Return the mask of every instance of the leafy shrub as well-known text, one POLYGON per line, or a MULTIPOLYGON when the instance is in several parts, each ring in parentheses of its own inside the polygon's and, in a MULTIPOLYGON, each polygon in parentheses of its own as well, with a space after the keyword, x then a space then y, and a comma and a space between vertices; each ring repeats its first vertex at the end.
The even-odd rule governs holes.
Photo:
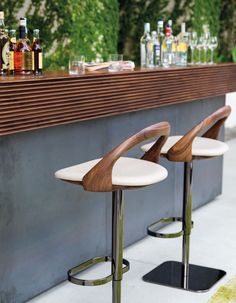
POLYGON ((17 24, 17 15, 20 11, 22 16, 28 17, 29 34, 36 28, 40 28, 45 51, 45 68, 50 69, 59 69, 67 66, 69 57, 78 54, 84 54, 88 60, 105 57, 109 54, 117 51, 118 32, 119 20, 119 13, 117 0, 85 0, 81 1, 75 0, 59 0, 55 1, 47 0, 32 0, 28 1, 16 0, 1 0, 0 9, 5 11, 7 24, 14 28, 17 24))
POLYGON ((1 0, 0 5, 0 10, 5 10, 6 22, 9 28, 18 26, 17 18, 25 16, 28 18, 28 24, 30 35, 34 28, 40 28, 45 52, 45 69, 55 69, 66 68, 69 57, 78 54, 85 54, 87 60, 99 59, 101 58, 106 59, 109 53, 117 53, 117 45, 119 52, 123 53, 126 59, 131 59, 139 64, 139 41, 143 31, 143 26, 144 22, 150 22, 153 30, 156 30, 157 20, 161 17, 167 21, 170 17, 174 22, 174 33, 177 34, 180 30, 180 26, 181 22, 185 21, 189 30, 196 30, 199 34, 202 30, 203 24, 209 24, 210 32, 219 37, 218 57, 218 61, 228 61, 232 60, 232 50, 236 43, 236 27, 235 0, 121 0, 59 0, 55 1, 49 0, 1 0))
POLYGON ((202 32, 203 26, 204 24, 208 24, 211 33, 219 37, 219 43, 218 50, 215 54, 215 60, 220 61, 228 61, 232 60, 231 51, 236 44, 236 13, 235 15, 236 7, 235 0, 148 0, 119 0, 120 4, 120 21, 119 50, 125 54, 125 56, 135 60, 139 65, 139 39, 143 32, 143 26, 144 22, 150 22, 152 30, 156 30, 156 25, 158 18, 162 17, 165 20, 172 19, 174 22, 174 34, 178 34, 180 30, 180 25, 184 20, 187 24, 187 30, 194 30, 199 33, 202 32))

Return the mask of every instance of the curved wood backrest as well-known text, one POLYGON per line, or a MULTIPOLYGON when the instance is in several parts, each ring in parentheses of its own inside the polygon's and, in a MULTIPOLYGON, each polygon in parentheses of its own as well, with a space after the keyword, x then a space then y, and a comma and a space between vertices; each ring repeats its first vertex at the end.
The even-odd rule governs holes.
POLYGON ((167 156, 168 160, 172 161, 181 162, 187 162, 192 161, 193 157, 192 156, 192 143, 195 137, 199 135, 203 131, 209 127, 211 127, 201 136, 204 137, 213 139, 217 139, 221 127, 229 115, 231 111, 231 106, 224 106, 206 118, 204 120, 194 127, 187 133, 168 151, 167 156))
POLYGON ((132 136, 120 144, 111 151, 104 156, 102 160, 93 167, 84 177, 82 181, 84 189, 88 191, 103 192, 109 192, 114 190, 112 183, 112 170, 115 163, 123 154, 138 144, 144 141, 152 138, 157 136, 161 136, 150 151, 147 152, 142 158, 142 159, 153 162, 157 162, 160 155, 160 151, 168 136, 170 131, 170 126, 168 122, 162 122, 150 126, 142 130, 136 134, 132 136))

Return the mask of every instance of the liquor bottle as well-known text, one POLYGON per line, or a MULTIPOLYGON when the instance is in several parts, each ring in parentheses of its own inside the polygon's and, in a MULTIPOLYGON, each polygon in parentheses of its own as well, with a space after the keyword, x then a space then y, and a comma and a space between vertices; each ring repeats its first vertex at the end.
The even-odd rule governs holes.
POLYGON ((173 22, 170 18, 167 23, 167 27, 169 27, 171 32, 172 44, 172 54, 171 65, 175 65, 176 64, 177 48, 177 40, 175 36, 173 34, 173 22))
POLYGON ((8 70, 9 64, 9 57, 8 59, 9 51, 9 39, 7 34, 7 30, 5 29, 4 18, 4 12, 2 11, 0 11, 0 75, 6 75, 8 70))
POLYGON ((158 40, 157 33, 156 31, 153 31, 152 34, 153 51, 153 66, 155 67, 160 66, 161 61, 160 54, 160 50, 161 46, 160 45, 160 41, 158 40))
POLYGON ((39 29, 35 29, 33 32, 33 36, 34 36, 33 40, 32 51, 32 69, 35 75, 41 75, 42 73, 43 64, 42 53, 42 49, 41 42, 39 36, 39 29))
POLYGON ((150 32, 150 23, 145 23, 144 26, 144 35, 141 37, 140 42, 140 51, 141 67, 146 67, 147 65, 147 42, 151 39, 150 32))
POLYGON ((177 43, 177 56, 176 65, 181 66, 187 66, 187 53, 188 43, 187 38, 186 27, 185 23, 181 23, 181 31, 177 38, 178 42, 177 43))
POLYGON ((14 75, 15 71, 14 59, 14 55, 16 48, 16 31, 15 29, 11 29, 10 31, 9 44, 9 71, 11 75, 14 75))
POLYGON ((165 32, 165 39, 163 40, 162 49, 162 63, 163 67, 170 67, 173 63, 173 57, 172 48, 173 38, 171 34, 171 28, 168 26, 167 25, 165 32))
POLYGON ((157 35, 156 31, 152 31, 151 33, 151 37, 150 39, 146 41, 146 67, 149 68, 153 68, 154 66, 154 43, 156 43, 156 39, 157 35))
MULTIPOLYGON (((157 26, 157 41, 158 41, 160 46, 159 55, 159 60, 157 60, 157 66, 162 66, 162 47, 163 41, 165 37, 164 32, 163 34, 164 23, 162 19, 160 19, 159 21, 158 19, 157 26)), ((157 54, 156 57, 158 56, 157 54)))
POLYGON ((173 34, 173 30, 172 25, 173 27, 173 22, 170 18, 167 22, 167 27, 169 27, 171 31, 171 34, 173 34))
POLYGON ((27 36, 27 19, 25 18, 20 18, 19 35, 19 40, 17 41, 17 45, 15 51, 14 57, 15 71, 16 74, 28 75, 32 74, 32 51, 30 46, 30 42, 27 36))

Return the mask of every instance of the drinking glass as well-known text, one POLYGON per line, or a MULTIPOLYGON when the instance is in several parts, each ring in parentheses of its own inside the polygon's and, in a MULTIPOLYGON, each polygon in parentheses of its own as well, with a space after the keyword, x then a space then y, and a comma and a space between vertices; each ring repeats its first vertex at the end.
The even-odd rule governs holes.
POLYGON ((209 42, 210 36, 209 32, 205 32, 202 37, 202 45, 204 52, 204 63, 202 64, 207 64, 207 58, 206 60, 207 50, 209 46, 209 42))
POLYGON ((109 64, 108 71, 111 72, 115 72, 120 71, 124 68, 122 68, 123 59, 123 55, 121 54, 111 54, 109 57, 109 64))
POLYGON ((80 56, 74 57, 69 60, 69 74, 71 75, 75 75, 84 74, 85 70, 85 64, 84 66, 85 61, 85 57, 81 55, 80 56))
POLYGON ((197 43, 196 47, 198 50, 198 64, 201 64, 201 52, 203 48, 203 36, 200 36, 197 41, 197 43))
POLYGON ((197 47, 198 40, 197 33, 198 32, 191 32, 189 38, 189 44, 191 51, 191 63, 193 66, 194 62, 194 51, 197 47))
POLYGON ((211 51, 211 62, 210 60, 209 64, 214 64, 213 57, 213 53, 216 48, 217 48, 218 44, 218 40, 216 36, 214 36, 210 38, 209 44, 209 48, 211 51))

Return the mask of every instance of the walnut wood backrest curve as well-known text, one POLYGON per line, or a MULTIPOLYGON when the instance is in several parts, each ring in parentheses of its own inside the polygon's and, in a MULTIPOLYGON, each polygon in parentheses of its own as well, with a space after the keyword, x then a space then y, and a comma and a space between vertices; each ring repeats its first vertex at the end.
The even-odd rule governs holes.
POLYGON ((195 137, 199 135, 203 130, 211 126, 202 136, 203 137, 214 139, 217 139, 221 127, 229 115, 231 111, 231 106, 224 106, 206 118, 204 120, 194 127, 186 134, 169 150, 167 154, 167 158, 171 161, 182 162, 188 162, 192 160, 192 143, 195 137))
POLYGON ((132 136, 120 144, 102 158, 84 177, 82 181, 84 189, 88 191, 103 192, 108 192, 113 190, 112 179, 112 170, 115 163, 122 155, 133 147, 142 142, 146 140, 150 139, 154 137, 160 136, 159 140, 155 144, 150 153, 148 151, 143 157, 143 159, 154 162, 158 161, 160 154, 161 148, 167 139, 170 131, 170 126, 168 122, 163 122, 156 124, 152 125, 142 130, 136 134, 132 136))

